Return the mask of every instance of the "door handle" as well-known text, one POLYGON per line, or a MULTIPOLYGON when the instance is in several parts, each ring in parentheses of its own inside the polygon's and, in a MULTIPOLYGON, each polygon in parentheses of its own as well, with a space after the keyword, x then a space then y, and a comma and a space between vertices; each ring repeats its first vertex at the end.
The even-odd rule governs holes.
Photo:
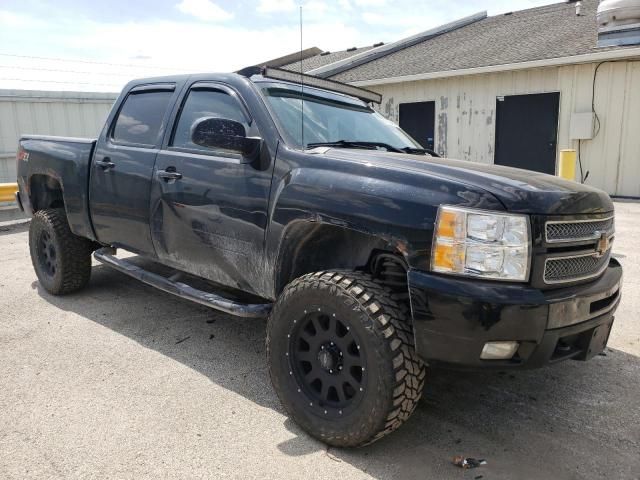
POLYGON ((115 163, 111 162, 109 157, 104 157, 102 160, 96 161, 96 164, 104 170, 111 169, 109 168, 113 168, 116 166, 115 163))
POLYGON ((160 170, 156 173, 158 177, 163 179, 168 182, 178 180, 182 178, 182 174, 173 170, 169 169, 172 167, 168 167, 167 170, 160 170))

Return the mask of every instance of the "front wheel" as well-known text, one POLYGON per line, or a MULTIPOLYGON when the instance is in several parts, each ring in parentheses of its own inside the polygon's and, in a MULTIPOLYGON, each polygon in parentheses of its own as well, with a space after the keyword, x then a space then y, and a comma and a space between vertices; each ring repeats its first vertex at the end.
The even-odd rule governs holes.
POLYGON ((91 256, 93 245, 91 241, 75 235, 70 230, 64 209, 47 209, 36 212, 31 222, 29 233, 29 244, 32 263, 40 284, 50 293, 56 295, 66 294, 81 289, 88 283, 91 272, 91 256))
POLYGON ((399 427, 413 412, 421 395, 425 377, 425 367, 415 353, 411 325, 404 309, 389 290, 378 284, 366 274, 357 272, 318 272, 300 277, 288 285, 276 303, 269 319, 267 337, 267 350, 272 383, 283 405, 296 422, 311 435, 330 445, 342 447, 360 446, 377 440, 399 427))

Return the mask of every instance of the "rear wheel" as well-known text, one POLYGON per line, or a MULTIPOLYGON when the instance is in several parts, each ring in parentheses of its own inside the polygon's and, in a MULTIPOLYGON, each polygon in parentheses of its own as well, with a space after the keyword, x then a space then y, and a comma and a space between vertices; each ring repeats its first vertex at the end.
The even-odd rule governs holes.
POLYGON ((47 209, 36 212, 31 222, 29 234, 29 241, 32 263, 40 284, 50 293, 57 295, 66 294, 81 289, 88 283, 91 272, 91 253, 93 249, 93 242, 73 234, 70 230, 64 209, 47 209))
POLYGON ((319 272, 300 277, 287 286, 275 305, 269 320, 267 339, 270 373, 274 387, 286 409, 298 424, 314 437, 334 446, 359 446, 376 440, 398 428, 413 412, 421 395, 426 369, 415 353, 411 328, 405 310, 389 290, 377 283, 364 273, 352 272, 319 272))

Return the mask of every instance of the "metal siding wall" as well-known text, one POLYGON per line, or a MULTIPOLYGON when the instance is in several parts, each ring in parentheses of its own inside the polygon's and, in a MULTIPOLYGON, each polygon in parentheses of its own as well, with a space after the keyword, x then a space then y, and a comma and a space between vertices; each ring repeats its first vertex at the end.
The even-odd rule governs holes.
POLYGON ((626 92, 624 104, 625 109, 624 126, 619 154, 620 158, 617 188, 624 195, 640 197, 640 62, 635 62, 627 65, 627 71, 626 92))
POLYGON ((14 182, 16 177, 15 162, 15 153, 20 135, 25 134, 35 134, 85 137, 96 138, 99 133, 115 99, 115 95, 94 94, 80 93, 75 96, 67 92, 62 95, 52 92, 8 91, 0 95, 0 182, 14 182))
MULTIPOLYGON (((591 112, 592 83, 596 64, 587 64, 535 69, 391 84, 368 87, 383 94, 383 101, 378 110, 393 121, 398 121, 398 107, 400 103, 422 101, 436 101, 436 150, 446 156, 489 164, 493 163, 495 140, 495 113, 497 96, 560 92, 560 106, 558 132, 558 149, 577 148, 578 143, 569 139, 570 118, 573 112, 591 112)), ((599 70, 596 87, 595 108, 601 122, 600 133, 593 139, 580 142, 584 171, 591 171, 587 183, 615 195, 640 196, 640 123, 640 62, 618 62, 603 64, 599 70)))
MULTIPOLYGON (((617 181, 622 141, 625 104, 626 76, 626 64, 612 64, 600 66, 596 87, 595 109, 600 120, 600 129, 597 136, 592 140, 581 141, 581 148, 584 170, 590 172, 587 182, 608 192, 620 194, 617 181)), ((582 65, 574 67, 575 72, 574 79, 574 102, 577 112, 590 112, 591 108, 593 77, 596 65, 582 65)), ((572 148, 577 148, 577 142, 573 142, 572 148)))

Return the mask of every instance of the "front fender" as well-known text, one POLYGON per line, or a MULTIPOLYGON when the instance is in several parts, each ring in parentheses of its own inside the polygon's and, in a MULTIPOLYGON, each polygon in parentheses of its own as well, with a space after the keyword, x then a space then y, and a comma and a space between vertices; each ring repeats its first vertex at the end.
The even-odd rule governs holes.
POLYGON ((338 165, 327 160, 322 165, 305 167, 299 165, 290 170, 273 185, 270 206, 270 227, 267 237, 267 258, 276 266, 281 244, 287 230, 293 223, 301 221, 332 225, 359 232, 379 239, 394 250, 402 254, 412 268, 425 269, 429 262, 433 229, 438 207, 442 204, 453 204, 499 210, 505 209, 498 200, 486 191, 459 184, 446 179, 372 166, 365 166, 343 162, 338 165))

